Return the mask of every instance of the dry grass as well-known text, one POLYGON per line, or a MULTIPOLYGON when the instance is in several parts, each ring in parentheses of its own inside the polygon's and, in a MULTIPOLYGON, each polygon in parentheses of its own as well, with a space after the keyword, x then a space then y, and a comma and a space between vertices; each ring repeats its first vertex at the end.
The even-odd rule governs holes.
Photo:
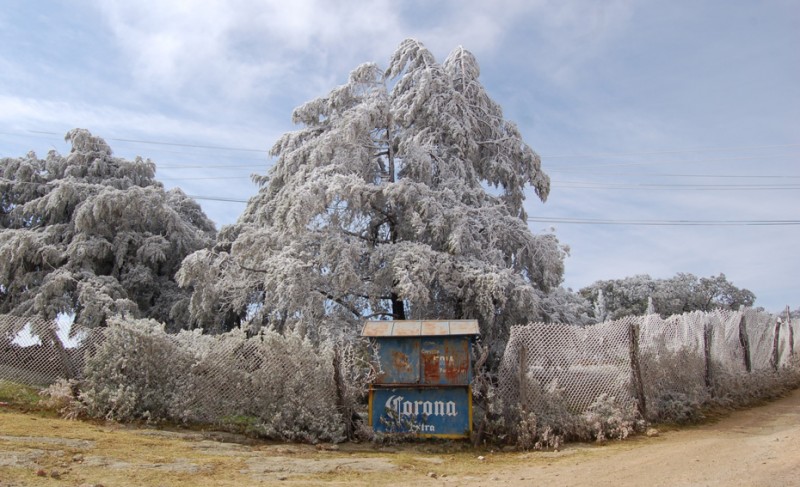
POLYGON ((498 471, 513 468, 523 457, 526 464, 555 461, 562 456, 571 456, 584 447, 571 447, 571 452, 547 453, 532 457, 510 452, 476 451, 464 443, 421 443, 382 447, 371 444, 349 444, 317 447, 310 445, 282 444, 257 441, 234 435, 222 435, 227 442, 209 440, 220 434, 194 431, 164 431, 93 422, 64 420, 35 413, 22 413, 2 407, 0 411, 0 477, 4 485, 42 486, 95 484, 136 486, 151 485, 170 487, 205 485, 234 486, 259 484, 302 485, 393 485, 399 483, 435 483, 447 478, 451 480, 487 477, 498 471), (57 472, 57 478, 50 477, 52 472, 57 472))

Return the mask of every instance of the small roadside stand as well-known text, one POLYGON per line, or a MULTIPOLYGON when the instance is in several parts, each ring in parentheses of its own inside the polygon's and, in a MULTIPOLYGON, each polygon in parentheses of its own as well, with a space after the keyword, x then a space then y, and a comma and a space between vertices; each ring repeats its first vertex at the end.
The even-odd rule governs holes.
POLYGON ((470 382, 472 378, 470 344, 479 333, 478 320, 405 320, 401 321, 366 321, 362 335, 371 339, 377 345, 378 375, 369 392, 369 423, 375 432, 392 433, 415 433, 424 437, 449 438, 468 438, 472 430, 472 398, 470 382))

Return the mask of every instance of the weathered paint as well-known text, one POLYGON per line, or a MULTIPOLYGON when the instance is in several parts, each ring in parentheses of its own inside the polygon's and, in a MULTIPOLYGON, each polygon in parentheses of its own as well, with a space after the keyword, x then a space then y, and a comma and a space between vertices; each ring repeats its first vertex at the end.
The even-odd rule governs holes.
POLYGON ((422 367, 422 384, 429 385, 468 385, 471 379, 470 374, 470 364, 469 341, 462 337, 427 337, 422 340, 420 351, 422 367))
POLYGON ((374 431, 388 433, 416 433, 422 436, 453 438, 461 438, 468 437, 472 430, 472 413, 471 392, 469 386, 461 387, 417 388, 375 388, 370 390, 369 405, 369 422, 374 431))
POLYGON ((472 428, 472 407, 470 386, 471 374, 470 346, 472 336, 479 334, 477 320, 409 320, 405 321, 367 321, 361 334, 371 338, 377 346, 378 359, 380 370, 369 396, 370 424, 376 432, 413 432, 421 436, 431 436, 445 438, 463 438, 468 436, 472 428))
POLYGON ((380 372, 376 379, 376 384, 418 384, 420 380, 419 353, 420 342, 418 338, 384 338, 379 340, 378 345, 380 372))
POLYGON ((470 355, 469 350, 470 340, 466 337, 394 337, 377 339, 381 374, 377 377, 376 384, 387 385, 469 385, 471 378, 470 355))

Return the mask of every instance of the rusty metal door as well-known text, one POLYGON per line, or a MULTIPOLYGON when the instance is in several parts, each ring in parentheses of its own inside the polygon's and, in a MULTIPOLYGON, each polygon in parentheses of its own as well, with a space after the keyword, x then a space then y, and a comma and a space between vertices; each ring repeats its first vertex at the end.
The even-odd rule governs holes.
POLYGON ((429 385, 468 385, 470 381, 470 367, 469 340, 462 336, 455 337, 423 337, 420 351, 422 367, 422 384, 429 385))

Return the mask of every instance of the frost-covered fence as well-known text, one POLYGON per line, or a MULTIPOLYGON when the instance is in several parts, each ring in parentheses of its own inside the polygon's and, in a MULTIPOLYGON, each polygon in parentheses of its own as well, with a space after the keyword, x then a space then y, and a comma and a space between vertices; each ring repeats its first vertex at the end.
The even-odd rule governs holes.
POLYGON ((629 347, 629 320, 621 320, 584 328, 572 326, 539 323, 512 327, 510 338, 503 357, 499 372, 499 394, 506 405, 518 406, 526 411, 534 411, 545 406, 545 402, 558 398, 571 411, 578 413, 585 411, 600 395, 606 394, 625 404, 632 404, 634 398, 631 383, 631 367, 629 347))
POLYGON ((162 324, 149 320, 113 319, 107 327, 80 334, 75 342, 66 344, 53 333, 53 341, 41 338, 53 323, 27 319, 25 323, 14 318, 0 316, 2 327, 2 354, 0 360, 0 378, 36 386, 50 385, 61 379, 78 378, 79 397, 68 406, 71 414, 127 421, 140 420, 204 423, 273 438, 303 441, 340 440, 349 432, 351 416, 369 380, 367 358, 356 344, 314 344, 294 333, 280 334, 269 329, 249 338, 241 329, 220 335, 203 335, 198 331, 167 334, 162 324))
POLYGON ((70 332, 68 325, 61 325, 58 321, 32 317, 20 317, 8 315, 0 315, 0 378, 33 386, 47 386, 63 378, 69 379, 78 377, 82 374, 87 351, 92 350, 102 339, 103 334, 101 330, 90 331, 86 330, 70 332))
POLYGON ((639 417, 653 421, 685 421, 697 416, 709 404, 743 404, 755 399, 777 395, 788 386, 795 386, 800 382, 798 321, 748 309, 740 311, 693 312, 663 319, 656 315, 632 317, 583 328, 560 324, 535 324, 513 327, 499 371, 498 396, 504 406, 504 413, 513 424, 526 414, 539 412, 548 417, 581 416, 596 408, 599 401, 619 411, 628 412, 635 407, 639 417))
MULTIPOLYGON (((294 333, 282 334, 268 330, 249 337, 241 329, 220 335, 202 335, 198 330, 167 334, 162 324, 148 320, 112 320, 107 328, 68 331, 56 322, 0 315, 0 379, 43 387, 64 379, 78 378, 79 397, 70 403, 71 413, 121 420, 162 420, 204 423, 274 438, 309 441, 342 439, 353 434, 354 421, 370 381, 369 348, 359 343, 315 344, 294 333)), ((476 388, 477 394, 490 398, 483 431, 502 439, 510 432, 523 447, 555 446, 565 438, 625 437, 642 421, 684 421, 694 419, 706 405, 737 405, 776 395, 800 382, 800 321, 751 310, 736 311, 696 312, 662 319, 656 315, 631 317, 584 328, 560 324, 535 324, 513 327, 499 369, 497 387, 476 388)))

